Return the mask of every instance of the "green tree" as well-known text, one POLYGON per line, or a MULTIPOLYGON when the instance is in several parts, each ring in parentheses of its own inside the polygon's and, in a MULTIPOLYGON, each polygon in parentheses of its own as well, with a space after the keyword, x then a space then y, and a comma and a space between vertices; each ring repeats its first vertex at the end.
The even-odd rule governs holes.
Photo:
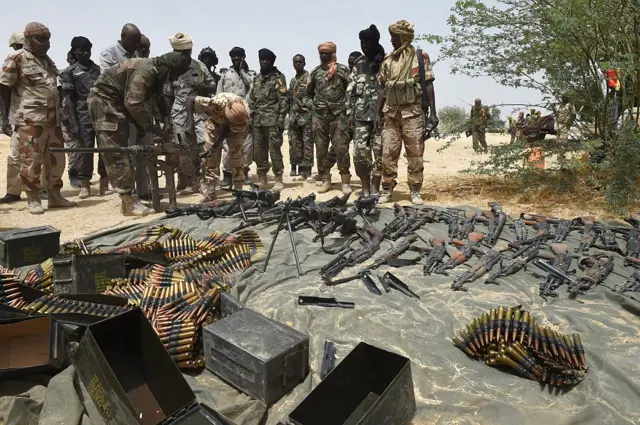
POLYGON ((489 120, 487 124, 487 131, 493 133, 498 133, 503 132, 507 130, 506 126, 506 122, 501 117, 501 111, 499 107, 495 106, 490 106, 486 109, 489 115, 489 120))
POLYGON ((456 134, 466 131, 469 115, 466 109, 459 106, 445 106, 438 111, 438 117, 440 121, 438 129, 444 134, 456 134))

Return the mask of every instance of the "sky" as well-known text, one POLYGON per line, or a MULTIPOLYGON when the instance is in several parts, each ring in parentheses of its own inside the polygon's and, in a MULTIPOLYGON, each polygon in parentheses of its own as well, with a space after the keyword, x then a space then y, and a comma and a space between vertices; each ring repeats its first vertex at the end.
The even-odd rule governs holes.
MULTIPOLYGON (((194 40, 194 58, 202 48, 209 46, 215 50, 219 59, 218 69, 230 66, 229 51, 234 46, 243 47, 247 53, 247 62, 252 69, 258 70, 257 50, 268 47, 277 55, 276 66, 288 79, 294 74, 290 58, 301 52, 306 58, 308 71, 319 64, 317 45, 324 41, 334 41, 337 46, 338 62, 346 64, 349 53, 360 49, 358 32, 374 23, 381 33, 381 43, 388 53, 391 49, 388 26, 397 20, 405 19, 414 24, 416 33, 448 34, 446 21, 455 0, 433 0, 428 2, 415 0, 397 1, 398 8, 393 8, 394 1, 382 0, 353 1, 347 0, 296 1, 292 0, 267 1, 247 0, 242 1, 156 0, 116 0, 97 2, 70 0, 30 0, 27 7, 3 8, 2 17, 5 41, 0 46, 0 54, 3 58, 12 51, 7 45, 12 30, 23 30, 27 22, 38 21, 48 26, 52 34, 50 56, 61 69, 67 66, 66 57, 72 37, 81 35, 90 39, 93 44, 92 58, 98 63, 100 51, 118 41, 122 26, 128 22, 136 24, 151 41, 151 56, 161 55, 171 50, 169 39, 176 32, 188 33, 194 40)), ((513 89, 501 86, 489 78, 475 79, 449 73, 450 63, 439 61, 434 66, 437 109, 449 105, 469 107, 475 97, 481 97, 484 104, 523 103, 538 103, 541 97, 537 92, 526 89, 513 89)), ((438 48, 423 41, 417 43, 436 61, 439 55, 438 48)), ((510 114, 514 108, 504 107, 503 114, 510 114)))

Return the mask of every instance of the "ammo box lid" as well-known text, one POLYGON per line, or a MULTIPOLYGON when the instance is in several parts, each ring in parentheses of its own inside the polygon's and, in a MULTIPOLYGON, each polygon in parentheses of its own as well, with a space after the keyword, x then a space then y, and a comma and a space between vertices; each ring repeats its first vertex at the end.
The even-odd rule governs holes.
POLYGON ((295 347, 302 342, 308 340, 308 336, 288 326, 268 318, 261 314, 249 309, 243 309, 207 326, 207 331, 248 353, 260 360, 266 362, 282 355, 283 351, 295 347))
POLYGON ((61 231, 51 226, 39 226, 39 227, 15 229, 3 232, 0 232, 0 241, 7 242, 18 239, 23 239, 29 237, 36 237, 41 236, 47 234, 56 234, 60 235, 61 231))

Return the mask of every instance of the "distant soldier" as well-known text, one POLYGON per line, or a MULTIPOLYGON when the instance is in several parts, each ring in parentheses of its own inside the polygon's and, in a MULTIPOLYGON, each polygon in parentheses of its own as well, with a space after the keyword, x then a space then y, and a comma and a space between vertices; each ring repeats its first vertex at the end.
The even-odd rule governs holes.
POLYGON ((349 130, 346 112, 346 90, 348 85, 349 71, 347 67, 337 63, 336 52, 338 47, 332 42, 323 42, 318 47, 321 64, 311 71, 309 85, 307 89, 307 95, 312 101, 313 106, 312 117, 312 132, 317 151, 317 163, 318 173, 322 181, 318 193, 327 193, 331 188, 331 174, 332 160, 330 154, 330 145, 334 148, 339 171, 341 175, 343 193, 347 194, 351 193, 350 180, 349 130))
MULTIPOLYGON (((201 62, 192 59, 188 71, 181 75, 177 80, 167 82, 164 87, 164 96, 167 110, 170 110, 172 131, 176 143, 180 142, 179 137, 184 145, 188 148, 190 155, 181 155, 178 173, 178 187, 183 195, 187 195, 199 192, 199 180, 196 172, 199 160, 198 152, 199 146, 204 145, 204 119, 197 114, 195 118, 195 135, 186 136, 187 126, 187 97, 198 94, 208 96, 214 92, 216 88, 212 77, 201 62)), ((174 52, 181 52, 191 57, 193 44, 193 40, 189 35, 179 32, 169 39, 174 52)))
MULTIPOLYGON (((69 131, 78 143, 78 147, 94 148, 95 144, 95 132, 89 112, 87 100, 91 88, 100 75, 100 67, 91 60, 91 53, 92 43, 85 37, 74 37, 71 42, 72 53, 76 61, 62 72, 62 88, 64 93, 67 112, 69 120, 69 131)), ((90 196, 90 183, 94 169, 94 153, 77 153, 76 157, 75 170, 81 186, 79 198, 84 199, 90 196)), ((102 157, 98 153, 98 172, 100 176, 99 195, 104 195, 108 189, 109 181, 102 157)))
MULTIPOLYGON (((152 112, 148 105, 148 101, 155 92, 162 89, 162 83, 168 79, 174 81, 188 69, 191 62, 190 56, 180 52, 171 52, 159 57, 129 59, 105 71, 95 83, 88 97, 89 110, 97 136, 97 140, 99 148, 120 147, 127 146, 130 132, 128 127, 134 124, 140 141, 146 133, 153 133, 168 142, 171 136, 154 125, 152 112)), ((136 199, 134 177, 130 156, 122 153, 102 153, 110 181, 121 197, 121 214, 126 215, 147 215, 151 210, 147 208, 136 199)))
POLYGON ((518 117, 515 124, 516 132, 516 139, 517 141, 521 141, 523 134, 522 132, 525 125, 527 125, 526 118, 525 120, 524 112, 519 112, 518 117))
POLYGON ((102 72, 103 72, 115 65, 120 63, 127 59, 135 57, 136 52, 141 44, 141 34, 139 28, 133 24, 129 23, 122 28, 121 33, 120 40, 115 44, 102 51, 100 57, 100 67, 102 72))
POLYGON ((567 142, 571 126, 572 126, 576 116, 576 110, 574 105, 570 101, 568 95, 564 94, 561 97, 561 103, 557 106, 555 111, 556 119, 556 140, 561 143, 567 142))
POLYGON ((420 82, 420 63, 416 50, 411 44, 414 38, 414 26, 405 20, 401 20, 389 26, 389 30, 394 51, 386 56, 382 64, 378 79, 381 86, 378 103, 378 117, 384 112, 384 128, 382 134, 382 143, 383 189, 379 202, 384 203, 391 201, 393 188, 396 184, 398 162, 403 144, 404 144, 408 165, 408 180, 412 204, 419 205, 423 203, 421 192, 423 177, 424 130, 427 125, 435 129, 438 124, 433 83, 435 79, 429 55, 423 51, 425 88, 429 105, 430 115, 426 124, 421 103, 422 90, 420 82))
MULTIPOLYGON (((0 199, 0 203, 12 203, 20 200, 21 191, 20 174, 20 162, 18 157, 13 157, 10 149, 7 159, 7 192, 5 196, 0 199)), ((13 32, 9 40, 9 47, 13 48, 14 52, 23 48, 24 40, 24 36, 23 32, 13 32)), ((2 132, 8 136, 12 136, 12 126, 9 119, 4 119, 4 117, 0 116, 0 121, 2 129, 2 132)), ((0 108, 3 113, 5 106, 2 98, 0 98, 0 108)))
POLYGON ((243 147, 249 119, 249 109, 244 99, 232 93, 218 93, 213 98, 207 97, 199 97, 190 96, 187 100, 187 126, 194 132, 194 113, 205 113, 209 118, 205 124, 205 151, 207 155, 203 162, 203 171, 201 175, 201 189, 204 196, 201 202, 205 203, 213 201, 216 196, 216 187, 219 176, 223 140, 227 141, 229 149, 230 164, 232 168, 233 189, 242 189, 243 167, 243 147))
POLYGON ((48 208, 76 206, 74 202, 67 201, 61 194, 62 180, 65 164, 65 155, 62 153, 50 154, 49 147, 63 147, 63 138, 61 129, 60 102, 58 87, 58 71, 53 62, 47 55, 50 45, 51 32, 44 24, 32 22, 26 25, 24 33, 25 38, 23 48, 9 55, 3 65, 0 75, 0 93, 5 104, 4 119, 8 120, 11 109, 11 124, 15 126, 11 144, 12 156, 20 159, 20 176, 22 188, 27 194, 29 214, 44 214, 39 191, 48 188, 48 208))
POLYGON ((513 117, 514 116, 509 116, 508 119, 508 131, 510 135, 510 141, 511 145, 515 141, 516 137, 516 123, 513 117))
MULTIPOLYGON (((239 47, 235 47, 230 50, 229 55, 231 59, 232 65, 226 72, 221 72, 221 77, 218 83, 216 93, 232 93, 246 99, 256 74, 254 71, 250 70, 246 62, 246 54, 244 49, 239 47)), ((253 139, 249 125, 243 148, 245 184, 251 184, 248 174, 249 168, 253 161, 254 150, 253 143, 253 139)), ((229 161, 228 150, 226 141, 223 146, 223 180, 220 187, 230 187, 232 183, 232 174, 229 161)))
MULTIPOLYGON (((205 47, 207 48, 202 49, 198 56, 198 60, 204 64, 206 69, 212 77, 216 85, 216 89, 217 89, 217 85, 221 78, 220 74, 216 72, 216 68, 219 62, 216 52, 210 47, 205 47)), ((217 90, 215 91, 217 94, 217 90)))
POLYGON ((289 102, 289 127, 288 131, 289 145, 289 152, 291 168, 291 176, 299 175, 306 179, 311 175, 311 171, 314 163, 314 148, 312 136, 311 121, 311 105, 307 96, 307 88, 309 84, 310 74, 305 69, 306 61, 303 55, 298 54, 293 57, 293 66, 297 74, 291 79, 288 92, 289 102))
POLYGON ((376 26, 371 24, 370 28, 360 31, 359 36, 364 55, 359 57, 352 68, 348 87, 347 110, 350 128, 354 128, 353 159, 355 170, 362 183, 362 189, 365 196, 372 194, 378 196, 382 173, 382 151, 381 138, 378 134, 374 125, 377 118, 377 109, 379 85, 376 78, 385 55, 384 48, 379 44, 380 34, 376 26))
POLYGON ((258 53, 260 64, 260 72, 254 80, 248 99, 248 104, 251 116, 253 129, 254 157, 256 164, 259 183, 263 189, 267 183, 267 174, 269 170, 269 157, 272 164, 275 178, 274 191, 278 192, 283 190, 283 177, 284 167, 281 150, 283 142, 284 123, 287 112, 287 85, 285 77, 274 65, 277 56, 269 49, 260 49, 258 53))
POLYGON ((149 58, 150 54, 150 48, 151 46, 149 38, 147 37, 143 34, 141 34, 141 39, 140 44, 137 49, 136 52, 135 56, 139 58, 149 58))
POLYGON ((470 119, 469 121, 472 133, 472 138, 473 148, 475 153, 488 153, 488 147, 486 141, 486 130, 489 119, 489 115, 485 106, 483 106, 480 98, 476 98, 474 102, 474 106, 471 108, 470 119))

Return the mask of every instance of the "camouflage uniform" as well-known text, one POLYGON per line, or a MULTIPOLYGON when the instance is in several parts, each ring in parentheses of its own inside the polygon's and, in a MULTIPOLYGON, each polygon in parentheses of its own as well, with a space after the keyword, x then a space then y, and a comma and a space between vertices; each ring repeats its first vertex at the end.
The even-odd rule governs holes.
POLYGON ((283 142, 283 137, 278 128, 279 124, 283 125, 287 112, 287 87, 284 75, 274 67, 272 72, 267 75, 260 74, 255 78, 248 97, 248 105, 252 113, 252 117, 254 152, 254 159, 259 177, 267 174, 269 170, 269 156, 273 166, 274 175, 279 176, 283 174, 284 167, 281 149, 283 142))
MULTIPOLYGON (((90 92, 88 99, 89 112, 97 135, 97 143, 99 148, 116 147, 126 147, 128 142, 130 121, 134 122, 145 131, 149 131, 153 125, 153 114, 148 102, 158 75, 158 71, 154 64, 154 59, 146 59, 141 58, 127 60, 105 71, 96 82, 90 92)), ((130 156, 123 153, 103 153, 103 157, 111 184, 120 195, 131 196, 135 187, 134 176, 130 156)))
POLYGON ((312 131, 317 153, 317 162, 318 174, 324 179, 329 179, 330 173, 333 163, 337 162, 340 174, 344 176, 350 176, 350 166, 349 143, 350 139, 346 111, 346 93, 349 77, 349 71, 347 67, 341 64, 337 64, 337 71, 331 79, 327 79, 327 70, 321 65, 312 70, 306 95, 313 101, 312 120, 312 131), (334 149, 335 159, 331 155, 330 146, 334 149))
POLYGON ((486 107, 483 105, 478 106, 474 105, 471 110, 470 117, 470 124, 472 132, 472 138, 473 148, 475 152, 485 151, 485 153, 488 149, 486 141, 486 129, 489 117, 486 107))
POLYGON ((65 153, 52 154, 47 150, 51 147, 63 147, 63 137, 61 129, 60 100, 57 85, 58 71, 53 62, 47 56, 39 58, 26 48, 10 54, 4 62, 0 76, 0 83, 12 89, 10 110, 12 111, 10 119, 14 129, 11 146, 11 156, 20 160, 20 179, 23 191, 36 192, 41 189, 59 189, 63 186, 62 177, 65 166, 65 153))
POLYGON ((361 179, 365 176, 382 176, 382 152, 381 137, 375 133, 374 124, 377 113, 377 108, 379 84, 376 79, 376 74, 372 72, 370 60, 365 56, 361 56, 355 61, 350 77, 348 89, 347 108, 349 115, 353 114, 355 121, 355 130, 353 148, 353 160, 356 173, 361 179), (371 158, 373 152, 373 163, 371 158))
POLYGON ((177 136, 180 134, 183 143, 188 144, 191 154, 189 155, 184 155, 180 157, 180 172, 187 180, 189 184, 196 181, 197 177, 196 166, 197 166, 199 146, 204 145, 204 141, 205 121, 206 117, 199 114, 194 114, 194 119, 196 138, 192 139, 185 137, 187 117, 186 103, 189 96, 195 94, 195 87, 201 84, 214 85, 214 79, 202 63, 196 60, 192 60, 189 70, 183 74, 175 81, 168 81, 164 87, 164 95, 173 98, 173 103, 171 111, 171 117, 174 128, 174 142, 178 142, 177 136))
POLYGON ((213 144, 224 129, 228 131, 226 138, 229 150, 229 156, 233 182, 242 184, 244 178, 243 171, 243 147, 246 131, 246 125, 235 127, 230 124, 224 113, 225 108, 229 102, 238 101, 245 102, 241 97, 230 93, 219 93, 212 98, 199 96, 195 98, 195 112, 206 114, 209 118, 205 123, 205 150, 209 150, 213 147, 211 155, 204 159, 203 165, 204 171, 201 176, 201 190, 206 200, 212 199, 215 194, 216 185, 219 178, 222 149, 222 140, 218 140, 218 144, 213 144))
MULTIPOLYGON (((387 190, 391 190, 396 183, 398 163, 403 143, 405 148, 408 165, 407 171, 408 182, 411 190, 418 191, 422 188, 424 167, 423 162, 424 145, 423 134, 425 122, 421 104, 420 72, 416 53, 409 55, 405 53, 397 57, 391 54, 387 55, 383 61, 378 78, 379 83, 384 89, 386 94, 385 103, 383 108, 384 120, 382 135, 382 149, 383 187, 387 190), (398 73, 400 69, 405 69, 405 74, 398 73)), ((431 81, 435 79, 429 56, 426 52, 422 52, 424 59, 426 81, 431 81)))
POLYGON ((575 116, 576 112, 574 105, 568 102, 559 105, 556 109, 556 140, 559 142, 567 142, 571 126, 573 122, 573 117, 575 116))
POLYGON ((289 146, 290 164, 306 168, 309 173, 314 163, 313 155, 314 151, 311 127, 311 110, 312 106, 306 96, 306 93, 309 82, 310 75, 306 70, 302 75, 293 77, 290 82, 289 91, 289 126, 288 130, 289 146))
MULTIPOLYGON (((92 62, 90 66, 86 68, 78 63, 72 65, 63 71, 62 76, 62 89, 66 92, 71 92, 75 104, 76 110, 74 111, 82 140, 77 140, 76 134, 70 134, 69 144, 77 143, 77 147, 84 147, 93 148, 95 145, 95 131, 91 119, 87 102, 88 95, 91 88, 100 75, 100 70, 99 66, 92 62)), ((90 153, 84 153, 80 154, 76 154, 74 168, 77 172, 78 177, 82 180, 91 180, 93 174, 94 154, 90 153)), ((101 177, 107 177, 107 173, 101 155, 98 153, 98 172, 101 177)), ((69 162, 70 169, 72 159, 70 155, 69 162)))

